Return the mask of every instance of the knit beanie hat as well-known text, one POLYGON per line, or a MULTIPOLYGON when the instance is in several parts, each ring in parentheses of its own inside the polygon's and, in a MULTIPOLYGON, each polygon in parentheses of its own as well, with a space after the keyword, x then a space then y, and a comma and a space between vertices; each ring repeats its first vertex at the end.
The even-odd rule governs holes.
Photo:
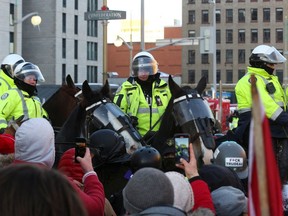
POLYGON ((222 186, 211 193, 217 216, 226 216, 239 215, 243 213, 248 213, 247 203, 247 199, 244 193, 240 190, 231 186, 222 186))
POLYGON ((52 168, 55 158, 55 138, 54 131, 50 123, 44 118, 33 118, 23 122, 17 130, 15 134, 15 161, 23 161, 31 163, 37 163, 42 164, 50 168, 52 168))
POLYGON ((184 175, 174 171, 170 171, 165 173, 166 175, 170 180, 173 186, 174 192, 174 202, 173 206, 182 210, 186 212, 186 213, 190 211, 192 212, 192 209, 194 205, 194 197, 192 189, 190 183, 185 179, 184 175))
POLYGON ((123 201, 124 207, 128 213, 133 214, 138 213, 148 208, 155 206, 173 206, 174 195, 172 183, 171 182, 164 172, 155 168, 148 167, 146 168, 142 168, 135 172, 133 176, 129 181, 123 190, 123 201))
POLYGON ((14 153, 14 144, 15 140, 13 136, 9 134, 0 134, 0 154, 5 154, 3 155, 14 153))

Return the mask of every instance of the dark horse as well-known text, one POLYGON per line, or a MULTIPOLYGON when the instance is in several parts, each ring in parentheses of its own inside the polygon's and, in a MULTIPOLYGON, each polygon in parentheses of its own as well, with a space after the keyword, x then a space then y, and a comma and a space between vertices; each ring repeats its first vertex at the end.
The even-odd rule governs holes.
POLYGON ((213 150, 215 146, 212 130, 215 123, 215 120, 207 101, 201 96, 206 87, 207 82, 206 77, 202 77, 195 89, 188 87, 179 87, 173 80, 170 75, 168 82, 172 97, 162 118, 162 122, 158 132, 156 134, 150 144, 158 150, 164 156, 168 149, 173 152, 173 143, 171 141, 175 133, 189 133, 193 144, 194 153, 199 165, 212 163, 211 162, 213 155, 213 150))

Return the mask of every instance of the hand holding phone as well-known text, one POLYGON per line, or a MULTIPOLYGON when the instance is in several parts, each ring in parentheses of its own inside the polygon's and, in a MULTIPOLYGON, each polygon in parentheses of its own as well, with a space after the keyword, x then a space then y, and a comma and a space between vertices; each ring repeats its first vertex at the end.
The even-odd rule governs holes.
POLYGON ((190 139, 190 135, 185 133, 180 133, 182 134, 176 134, 174 135, 175 149, 175 160, 176 164, 182 163, 180 161, 180 158, 182 158, 189 162, 189 149, 190 139))
POLYGON ((78 163, 80 163, 77 160, 77 156, 81 157, 83 158, 85 154, 86 150, 86 139, 84 138, 76 138, 75 153, 75 162, 78 163))

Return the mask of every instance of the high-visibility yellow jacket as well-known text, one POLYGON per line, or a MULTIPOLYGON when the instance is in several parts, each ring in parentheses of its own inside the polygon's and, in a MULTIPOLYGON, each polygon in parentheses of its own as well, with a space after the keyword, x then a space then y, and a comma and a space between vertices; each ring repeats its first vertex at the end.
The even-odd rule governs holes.
POLYGON ((6 74, 5 73, 3 70, 0 70, 0 96, 5 92, 11 88, 16 88, 18 87, 14 84, 14 80, 6 74))
MULTIPOLYGON (((286 96, 282 87, 278 80, 278 76, 268 74, 265 70, 260 68, 248 67, 248 71, 246 75, 240 79, 236 85, 235 90, 235 95, 236 93, 238 111, 240 115, 239 118, 239 125, 241 121, 241 115, 251 111, 252 105, 251 86, 251 82, 250 80, 251 74, 254 74, 256 78, 256 85, 264 107, 266 115, 270 121, 272 137, 277 137, 281 138, 288 137, 288 133, 286 134, 287 127, 280 125, 275 121, 283 111, 286 112, 287 104, 286 96)), ((287 120, 287 126, 288 124, 288 118, 287 120)))
POLYGON ((161 121, 157 123, 158 119, 162 116, 166 108, 171 97, 171 93, 168 84, 164 81, 160 79, 156 79, 152 85, 152 96, 150 104, 148 103, 144 95, 141 87, 134 79, 130 78, 121 85, 117 91, 114 98, 114 103, 118 105, 124 112, 131 116, 134 116, 138 118, 138 122, 137 129, 142 136, 143 136, 153 127, 152 131, 158 131, 161 121))
POLYGON ((10 120, 15 120, 24 115, 24 119, 35 118, 45 117, 48 118, 48 114, 47 113, 42 107, 42 105, 39 98, 35 96, 30 97, 28 93, 17 88, 12 88, 1 95, 0 100, 0 128, 5 128, 7 127, 10 120))

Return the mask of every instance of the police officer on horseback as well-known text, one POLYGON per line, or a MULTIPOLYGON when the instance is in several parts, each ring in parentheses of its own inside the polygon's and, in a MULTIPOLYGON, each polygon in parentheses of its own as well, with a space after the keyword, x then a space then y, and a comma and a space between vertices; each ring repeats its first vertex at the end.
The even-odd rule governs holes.
POLYGON ((150 53, 143 51, 135 55, 133 59, 131 76, 118 89, 114 98, 114 102, 126 113, 131 116, 132 120, 134 120, 136 127, 145 140, 149 140, 159 128, 161 121, 161 117, 165 111, 166 108, 171 97, 171 93, 168 85, 165 81, 160 79, 160 73, 158 73, 158 63, 150 53))
POLYGON ((249 130, 249 126, 251 118, 252 99, 251 94, 247 94, 251 91, 251 84, 250 80, 251 74, 254 74, 256 79, 256 84, 264 106, 266 114, 269 120, 272 139, 274 149, 277 162, 279 167, 281 180, 283 183, 288 180, 288 124, 287 101, 284 91, 279 81, 277 76, 273 74, 277 64, 284 63, 286 59, 276 48, 266 45, 259 45, 253 50, 249 60, 251 66, 248 67, 248 71, 245 76, 240 79, 235 87, 235 91, 237 99, 239 116, 238 126, 235 131, 236 137, 240 137, 241 144, 248 144, 249 130))
POLYGON ((17 87, 16 88, 12 88, 3 93, 0 99, 0 133, 3 133, 5 128, 7 127, 10 121, 18 120, 20 117, 23 121, 31 118, 48 117, 46 111, 42 108, 42 104, 37 96, 37 89, 36 87, 37 81, 44 82, 44 78, 39 68, 35 65, 29 62, 22 62, 15 67, 14 74, 14 82, 17 87))

